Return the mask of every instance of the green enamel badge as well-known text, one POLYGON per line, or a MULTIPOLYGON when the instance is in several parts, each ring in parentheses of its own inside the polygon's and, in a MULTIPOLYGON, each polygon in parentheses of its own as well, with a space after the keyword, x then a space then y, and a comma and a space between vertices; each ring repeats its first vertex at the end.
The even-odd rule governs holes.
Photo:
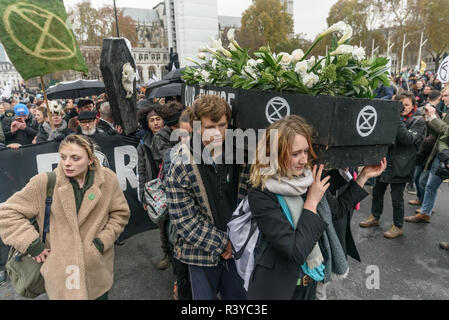
POLYGON ((91 192, 88 196, 89 200, 94 200, 95 199, 95 195, 92 193, 91 192))

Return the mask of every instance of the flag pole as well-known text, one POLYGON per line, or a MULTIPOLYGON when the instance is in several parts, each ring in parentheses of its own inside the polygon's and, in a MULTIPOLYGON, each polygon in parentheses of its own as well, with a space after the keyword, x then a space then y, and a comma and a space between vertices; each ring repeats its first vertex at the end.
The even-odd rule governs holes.
POLYGON ((42 91, 43 89, 44 100, 46 104, 48 118, 51 126, 52 130, 54 129, 54 123, 53 125, 52 115, 49 107, 48 100, 45 88, 44 81, 42 76, 40 76, 42 91))
POLYGON ((117 13, 116 2, 117 1, 113 0, 114 9, 116 24, 116 29, 117 37, 120 37, 119 29, 118 18, 117 13))

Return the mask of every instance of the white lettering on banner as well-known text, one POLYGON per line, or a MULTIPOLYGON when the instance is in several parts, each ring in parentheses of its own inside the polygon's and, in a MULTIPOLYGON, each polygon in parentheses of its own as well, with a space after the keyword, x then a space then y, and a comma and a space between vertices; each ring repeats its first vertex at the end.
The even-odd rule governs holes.
MULTIPOLYGON (((200 88, 199 95, 217 95, 221 97, 226 100, 232 111, 233 107, 233 100, 235 100, 235 93, 228 93, 225 91, 218 91, 201 89, 200 88)), ((187 103, 187 94, 186 97, 186 106, 190 106, 187 103)), ((193 102, 192 100, 192 104, 193 106, 193 102)), ((186 91, 187 93, 187 88, 186 91)))
POLYGON ((114 148, 114 154, 116 174, 118 178, 121 189, 124 191, 126 190, 126 180, 128 180, 132 188, 136 189, 138 185, 138 181, 137 176, 134 172, 134 170, 137 166, 138 160, 137 149, 133 146, 127 145, 129 146, 122 146, 114 148), (125 164, 125 155, 129 155, 129 163, 125 164))
POLYGON ((53 171, 53 165, 58 163, 60 160, 60 154, 58 153, 49 153, 45 154, 40 154, 36 156, 37 165, 38 173, 50 172, 53 171))
MULTIPOLYGON (((138 187, 138 179, 137 175, 134 171, 137 167, 138 158, 137 149, 133 146, 129 145, 114 148, 115 172, 118 178, 122 191, 125 191, 127 186, 126 179, 134 190, 138 187), (125 164, 125 156, 129 155, 129 163, 125 164)), ((47 153, 37 155, 36 158, 38 173, 50 172, 53 171, 53 166, 58 164, 60 160, 60 153, 47 153)), ((105 154, 96 151, 95 153, 101 165, 108 167, 109 164, 105 154)))
POLYGON ((195 99, 195 88, 190 86, 186 86, 185 89, 185 105, 188 107, 192 106, 195 99))

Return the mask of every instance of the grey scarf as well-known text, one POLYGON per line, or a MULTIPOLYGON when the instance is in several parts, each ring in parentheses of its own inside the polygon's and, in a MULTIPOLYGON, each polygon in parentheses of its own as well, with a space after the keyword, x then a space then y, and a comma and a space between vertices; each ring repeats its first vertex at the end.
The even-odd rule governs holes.
POLYGON ((45 131, 48 135, 48 137, 47 141, 51 141, 53 140, 62 133, 62 131, 66 129, 67 128, 67 124, 65 120, 62 120, 61 126, 52 130, 50 125, 48 122, 44 122, 42 126, 45 131))
MULTIPOLYGON (((321 244, 321 251, 318 242, 306 260, 307 264, 310 269, 317 267, 323 261, 325 267, 324 273, 326 278, 322 281, 325 283, 333 279, 345 279, 349 271, 349 268, 346 256, 336 233, 333 223, 331 210, 324 195, 317 207, 317 213, 328 225, 320 240, 321 244), (327 258, 323 260, 323 254, 327 258)), ((298 215, 297 205, 294 205, 295 201, 292 196, 300 196, 305 193, 313 181, 311 170, 305 170, 302 176, 291 179, 284 177, 274 177, 267 180, 266 187, 269 191, 278 194, 283 195, 290 209, 295 226, 302 211, 302 206, 298 215)))

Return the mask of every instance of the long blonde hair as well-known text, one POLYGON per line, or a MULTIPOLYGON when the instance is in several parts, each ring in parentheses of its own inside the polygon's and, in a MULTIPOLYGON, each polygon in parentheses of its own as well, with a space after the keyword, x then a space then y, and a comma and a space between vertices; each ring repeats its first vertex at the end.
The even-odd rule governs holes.
POLYGON ((292 150, 291 149, 296 135, 299 134, 305 137, 309 146, 308 154, 309 154, 307 167, 311 168, 313 160, 317 158, 316 154, 313 149, 312 143, 313 129, 302 117, 295 115, 291 115, 280 120, 270 125, 266 130, 264 138, 259 143, 257 149, 257 158, 255 163, 251 167, 249 182, 254 187, 259 187, 264 189, 266 181, 275 175, 293 178, 293 172, 290 168, 290 162, 292 150), (270 155, 271 150, 270 145, 277 143, 278 154, 276 158, 270 155), (274 163, 261 163, 261 155, 276 159, 274 163), (277 141, 270 141, 277 138, 277 141))
POLYGON ((86 137, 82 135, 78 135, 73 134, 69 135, 60 143, 59 150, 60 151, 61 149, 69 144, 75 144, 81 147, 85 150, 87 154, 89 159, 93 161, 93 162, 89 167, 90 170, 96 170, 96 169, 101 167, 100 163, 98 159, 95 154, 95 150, 97 150, 97 146, 91 139, 86 137))

